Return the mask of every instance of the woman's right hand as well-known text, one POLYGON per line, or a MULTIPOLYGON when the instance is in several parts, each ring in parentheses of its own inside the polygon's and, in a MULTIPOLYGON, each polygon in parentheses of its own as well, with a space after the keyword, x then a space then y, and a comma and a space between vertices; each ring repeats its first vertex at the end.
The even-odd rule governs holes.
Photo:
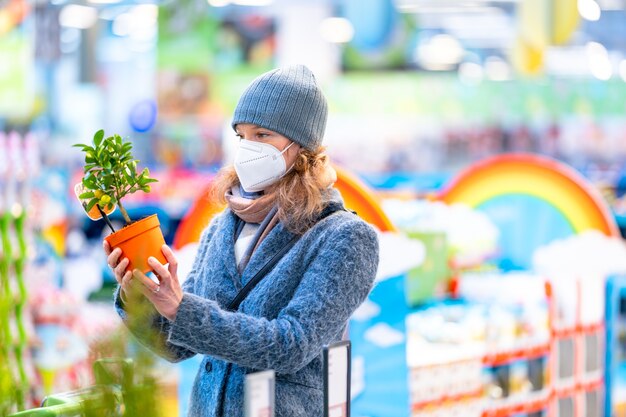
POLYGON ((104 251, 107 256, 107 265, 112 268, 116 280, 121 287, 121 291, 120 295, 124 303, 131 290, 132 272, 126 270, 129 264, 129 260, 125 257, 120 260, 122 253, 121 248, 116 248, 112 250, 108 242, 105 240, 103 244, 104 251))

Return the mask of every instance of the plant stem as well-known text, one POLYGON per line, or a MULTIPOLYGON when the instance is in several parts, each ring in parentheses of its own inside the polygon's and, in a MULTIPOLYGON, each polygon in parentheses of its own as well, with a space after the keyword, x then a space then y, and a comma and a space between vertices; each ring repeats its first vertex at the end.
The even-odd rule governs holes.
POLYGON ((14 219, 15 229, 18 240, 18 249, 19 247, 18 257, 15 261, 15 277, 17 281, 19 293, 15 307, 15 316, 18 333, 18 343, 15 349, 15 353, 20 380, 20 388, 18 391, 18 407, 24 408, 29 385, 24 358, 24 353, 27 349, 27 336, 24 321, 23 313, 28 296, 26 286, 24 279, 24 269, 27 258, 27 250, 25 234, 26 211, 23 207, 21 213, 14 219))
POLYGON ((115 198, 116 196, 117 203, 121 213, 127 225, 131 224, 131 220, 126 210, 123 206, 121 201, 122 197, 128 193, 123 190, 119 190, 123 188, 123 182, 122 178, 118 178, 117 176, 114 176, 115 188, 117 192, 115 198))
POLYGON ((117 202, 121 213, 127 225, 131 224, 131 220, 126 210, 123 206, 120 199, 119 198, 117 202))

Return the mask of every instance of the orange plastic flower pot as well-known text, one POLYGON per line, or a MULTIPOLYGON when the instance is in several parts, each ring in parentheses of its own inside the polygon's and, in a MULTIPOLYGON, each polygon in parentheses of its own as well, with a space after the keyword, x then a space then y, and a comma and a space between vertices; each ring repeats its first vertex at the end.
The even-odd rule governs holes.
POLYGON ((130 262, 126 270, 132 271, 138 269, 145 273, 152 271, 147 261, 151 255, 164 265, 167 261, 160 249, 165 243, 157 215, 155 214, 133 223, 114 233, 105 238, 112 249, 118 247, 122 250, 122 260, 125 256, 130 262))

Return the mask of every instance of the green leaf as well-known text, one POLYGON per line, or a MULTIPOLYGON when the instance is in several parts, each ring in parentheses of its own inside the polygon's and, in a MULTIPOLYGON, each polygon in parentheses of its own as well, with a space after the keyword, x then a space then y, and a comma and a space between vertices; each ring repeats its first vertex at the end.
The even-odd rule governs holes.
POLYGON ((145 184, 153 183, 158 182, 158 180, 153 178, 147 178, 145 182, 145 184))
POLYGON ((127 184, 132 186, 133 185, 135 184, 136 180, 135 178, 130 175, 130 173, 125 170, 124 169, 123 174, 127 184))
POLYGON ((85 159, 85 163, 88 164, 94 164, 98 161, 92 157, 86 157, 85 159))
POLYGON ((90 175, 83 177, 82 184, 88 189, 93 189, 97 188, 96 185, 94 177, 90 175))
POLYGON ((88 147, 87 145, 78 143, 77 144, 73 144, 72 147, 79 147, 83 148, 88 147))
POLYGON ((90 200, 85 209, 88 213, 95 205, 99 200, 95 198, 91 200, 90 200))
POLYGON ((101 143, 104 136, 104 130, 100 129, 102 130, 97 131, 95 135, 94 136, 94 143, 96 146, 96 147, 100 146, 100 142, 101 143))
POLYGON ((86 192, 79 195, 80 200, 81 199, 95 198, 94 192, 86 192))

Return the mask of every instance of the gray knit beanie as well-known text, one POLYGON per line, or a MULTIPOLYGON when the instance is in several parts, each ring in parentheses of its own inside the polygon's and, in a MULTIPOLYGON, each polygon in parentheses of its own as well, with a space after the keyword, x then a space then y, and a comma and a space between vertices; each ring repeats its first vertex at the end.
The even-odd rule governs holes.
POLYGON ((315 150, 321 145, 327 121, 327 102, 316 82, 314 75, 308 68, 302 65, 296 65, 272 70, 258 77, 249 85, 240 98, 234 113, 232 124, 233 130, 239 123, 250 123, 279 133, 309 150, 315 150))

